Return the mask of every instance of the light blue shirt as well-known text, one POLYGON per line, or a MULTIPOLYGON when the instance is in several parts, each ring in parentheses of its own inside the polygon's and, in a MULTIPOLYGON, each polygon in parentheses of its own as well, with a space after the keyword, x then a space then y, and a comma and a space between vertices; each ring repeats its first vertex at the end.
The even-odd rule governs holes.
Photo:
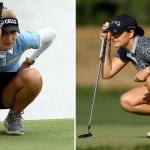
POLYGON ((37 49, 40 47, 40 36, 38 32, 34 31, 30 32, 31 31, 25 31, 27 32, 22 32, 17 36, 16 43, 15 43, 13 48, 9 50, 5 51, 0 51, 0 72, 17 72, 20 66, 20 62, 19 62, 21 55, 28 49, 32 49, 30 48, 37 49))

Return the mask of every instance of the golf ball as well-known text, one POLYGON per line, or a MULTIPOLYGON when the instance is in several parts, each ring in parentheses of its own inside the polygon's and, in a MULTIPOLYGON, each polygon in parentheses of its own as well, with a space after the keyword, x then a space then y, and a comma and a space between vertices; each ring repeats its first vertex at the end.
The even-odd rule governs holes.
POLYGON ((150 132, 148 132, 147 135, 148 138, 150 138, 150 132))

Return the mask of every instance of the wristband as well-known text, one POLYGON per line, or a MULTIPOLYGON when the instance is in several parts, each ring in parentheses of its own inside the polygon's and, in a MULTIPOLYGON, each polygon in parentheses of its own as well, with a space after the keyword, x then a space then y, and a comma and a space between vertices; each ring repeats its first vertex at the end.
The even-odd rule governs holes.
POLYGON ((36 62, 35 61, 30 59, 27 57, 26 59, 29 64, 32 65, 36 62))

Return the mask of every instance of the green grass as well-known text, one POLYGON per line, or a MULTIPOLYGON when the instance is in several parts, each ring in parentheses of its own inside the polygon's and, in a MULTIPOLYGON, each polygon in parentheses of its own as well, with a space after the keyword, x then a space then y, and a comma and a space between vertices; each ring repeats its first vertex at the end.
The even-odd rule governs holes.
POLYGON ((25 131, 25 134, 21 136, 9 136, 5 134, 6 130, 3 126, 1 121, 0 124, 0 150, 73 150, 74 148, 74 123, 73 119, 62 119, 58 120, 45 120, 27 121, 23 121, 23 123, 22 124, 25 131))
MULTIPOLYGON (((92 131, 93 136, 88 138, 82 139, 77 139, 77 150, 82 149, 91 148, 89 149, 95 150, 99 148, 101 150, 100 148, 104 147, 115 148, 120 148, 122 150, 121 148, 132 149, 136 147, 141 147, 149 145, 149 149, 150 147, 150 139, 147 138, 146 135, 150 128, 150 126, 146 125, 141 126, 137 126, 121 125, 93 125, 92 128, 91 133, 92 131)), ((79 126, 77 129, 77 135, 87 133, 85 126, 79 126)))
POLYGON ((137 145, 139 146, 131 147, 117 146, 103 146, 95 147, 93 148, 94 147, 82 148, 78 148, 75 150, 149 150, 150 149, 150 145, 137 145))
MULTIPOLYGON (((93 114, 92 119, 91 134, 92 132, 93 136, 89 138, 82 139, 76 138, 77 150, 150 150, 150 140, 146 136, 147 132, 150 131, 150 117, 137 115, 126 112, 120 107, 120 101, 119 103, 120 96, 127 90, 105 90, 98 88, 95 101, 93 114)), ((77 137, 81 134, 85 134, 88 133, 88 126, 90 114, 92 103, 94 88, 85 87, 81 87, 77 86, 76 93, 76 97, 77 101, 76 106, 77 110, 76 111, 77 133, 77 137)))

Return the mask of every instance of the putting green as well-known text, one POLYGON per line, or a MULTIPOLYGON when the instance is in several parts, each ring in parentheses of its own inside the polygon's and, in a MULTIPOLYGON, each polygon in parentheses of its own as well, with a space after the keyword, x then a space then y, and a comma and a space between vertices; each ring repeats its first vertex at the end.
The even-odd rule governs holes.
POLYGON ((0 124, 0 150, 73 150, 74 148, 74 120, 72 119, 61 119, 57 120, 43 120, 27 121, 23 121, 23 124, 22 124, 25 131, 25 134, 21 136, 9 136, 5 134, 6 129, 3 126, 1 121, 0 124))
MULTIPOLYGON (((150 148, 150 139, 148 139, 146 135, 150 130, 150 117, 148 116, 142 116, 129 113, 128 113, 121 109, 119 102, 120 96, 125 91, 121 91, 111 90, 103 91, 98 89, 97 92, 92 119, 91 134, 92 132, 93 136, 88 138, 76 139, 77 150, 149 150, 150 148)), ((88 132, 88 126, 89 120, 92 101, 93 93, 90 91, 94 91, 94 87, 93 89, 88 87, 78 87, 77 85, 77 92, 76 119, 77 125, 76 129, 77 133, 77 137, 81 134, 87 134, 88 132)))
MULTIPOLYGON (((77 147, 84 148, 90 147, 107 146, 116 146, 129 147, 133 147, 138 145, 149 144, 150 146, 150 139, 148 139, 146 135, 149 130, 150 132, 150 126, 132 126, 114 125, 102 125, 98 126, 93 125, 91 131, 93 135, 92 137, 81 139, 77 138, 77 147)), ((77 132, 77 136, 81 134, 89 133, 88 132, 86 126, 78 126, 77 132)))

